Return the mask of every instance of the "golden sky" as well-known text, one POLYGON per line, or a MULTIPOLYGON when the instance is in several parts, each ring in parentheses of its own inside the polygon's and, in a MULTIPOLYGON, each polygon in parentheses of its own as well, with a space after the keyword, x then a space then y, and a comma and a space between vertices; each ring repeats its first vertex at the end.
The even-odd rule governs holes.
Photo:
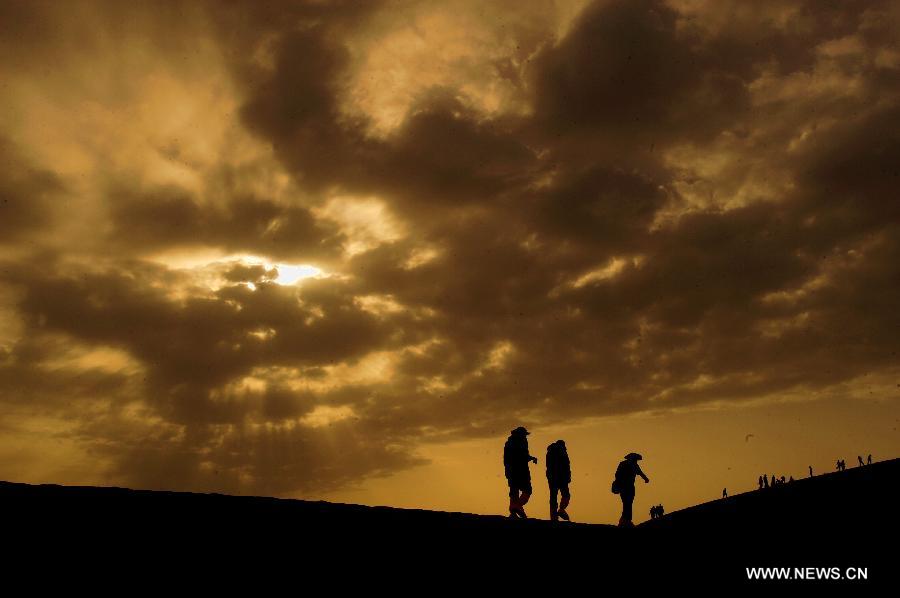
POLYGON ((651 485, 638 487, 637 514, 660 502, 670 510, 754 487, 760 473, 794 475, 830 470, 838 457, 897 457, 900 385, 900 7, 896 2, 678 0, 183 2, 10 2, 0 10, 0 479, 284 496, 504 514, 507 500, 500 453, 509 429, 526 424, 535 456, 532 515, 547 517, 543 459, 547 444, 564 437, 573 462, 572 517, 580 521, 613 522, 619 505, 609 489, 615 464, 629 451, 641 452, 651 485))

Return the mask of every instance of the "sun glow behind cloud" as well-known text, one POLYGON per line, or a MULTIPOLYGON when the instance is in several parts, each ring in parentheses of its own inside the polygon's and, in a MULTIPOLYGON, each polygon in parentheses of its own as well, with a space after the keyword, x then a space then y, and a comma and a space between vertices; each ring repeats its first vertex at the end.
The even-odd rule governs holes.
POLYGON ((253 255, 221 255, 214 251, 201 251, 196 253, 163 255, 154 256, 153 260, 168 267, 184 271, 196 272, 196 279, 202 281, 202 284, 217 288, 224 284, 223 271, 234 266, 261 267, 265 273, 263 278, 280 285, 287 286, 294 285, 308 278, 327 278, 332 275, 312 264, 275 262, 264 257, 253 255))
POLYGON ((282 285, 291 285, 303 279, 313 277, 317 277, 323 274, 322 270, 314 266, 303 264, 304 265, 276 264, 274 266, 278 272, 278 276, 273 281, 282 285))

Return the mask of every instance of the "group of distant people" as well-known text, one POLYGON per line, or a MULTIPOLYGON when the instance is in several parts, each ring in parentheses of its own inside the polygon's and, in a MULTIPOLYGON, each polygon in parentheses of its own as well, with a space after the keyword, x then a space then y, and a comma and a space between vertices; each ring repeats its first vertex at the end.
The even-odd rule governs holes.
MULTIPOLYGON (((858 466, 871 465, 872 463, 872 456, 870 453, 864 463, 863 459, 861 455, 858 456, 858 466)), ((846 462, 842 459, 836 460, 836 471, 846 471, 846 462)))
MULTIPOLYGON (((509 517, 526 519, 527 515, 524 509, 533 491, 529 467, 530 463, 538 464, 538 459, 530 454, 527 440, 528 430, 521 426, 512 430, 505 444, 503 459, 505 474, 509 488, 509 517)), ((570 501, 571 465, 564 440, 558 440, 547 446, 546 461, 546 475, 550 492, 550 519, 554 521, 570 519, 566 510, 570 501)), ((635 479, 638 475, 648 484, 650 479, 643 473, 638 463, 642 458, 638 453, 628 453, 617 468, 611 490, 621 497, 623 508, 619 523, 622 527, 632 527, 632 508, 635 495, 635 479)), ((664 512, 659 504, 659 517, 664 512)))
MULTIPOLYGON (((858 455, 858 466, 871 465, 873 461, 871 453, 869 454, 864 462, 862 455, 858 455)), ((846 463, 843 458, 836 461, 836 471, 841 471, 841 472, 846 470, 846 463)), ((812 471, 810 468, 810 472, 812 471)))
POLYGON ((651 507, 649 512, 651 519, 657 519, 662 517, 665 513, 664 506, 660 504, 651 507))
MULTIPOLYGON (((785 476, 781 476, 781 478, 776 478, 773 474, 770 482, 765 473, 758 478, 758 485, 760 489, 772 487, 786 483, 785 476)), ((870 465, 872 464, 872 456, 870 453, 864 463, 862 456, 858 456, 858 462, 859 466, 870 465)), ((836 460, 836 471, 846 471, 846 462, 842 459, 836 460)), ((811 464, 808 469, 809 473, 809 477, 813 477, 813 469, 811 464)), ((794 478, 791 476, 786 482, 793 482, 794 478)), ((727 496, 726 492, 723 489, 723 497, 727 496)))
MULTIPOLYGON (((868 456, 865 464, 871 465, 872 463, 872 456, 870 453, 868 456)), ((864 464, 862 457, 863 456, 858 456, 858 462, 859 466, 863 466, 864 464)), ((845 464, 844 467, 845 469, 845 464)))
POLYGON ((758 481, 759 489, 773 487, 794 481, 792 475, 788 480, 784 475, 777 479, 774 473, 771 477, 771 483, 766 474, 762 474, 764 475, 759 476, 758 481))

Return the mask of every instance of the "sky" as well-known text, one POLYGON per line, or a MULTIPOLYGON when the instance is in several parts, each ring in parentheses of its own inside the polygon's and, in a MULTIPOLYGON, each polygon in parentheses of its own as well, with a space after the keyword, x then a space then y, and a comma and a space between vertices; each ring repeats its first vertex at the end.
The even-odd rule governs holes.
POLYGON ((638 486, 637 515, 662 502, 668 511, 754 488, 761 473, 799 477, 833 470, 836 459, 900 457, 900 198, 900 4, 887 2, 681 0, 181 2, 7 1, 0 8, 0 480, 262 495, 499 514, 508 507, 501 448, 511 428, 529 427, 535 491, 528 512, 548 517, 543 459, 548 443, 565 438, 572 461, 573 520, 614 523, 620 506, 609 488, 617 461, 636 450, 652 483, 638 486))

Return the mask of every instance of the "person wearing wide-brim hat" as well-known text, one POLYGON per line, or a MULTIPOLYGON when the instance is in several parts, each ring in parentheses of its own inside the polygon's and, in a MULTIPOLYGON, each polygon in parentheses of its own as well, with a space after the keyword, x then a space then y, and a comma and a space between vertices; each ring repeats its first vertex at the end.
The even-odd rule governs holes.
POLYGON ((623 511, 619 522, 619 526, 624 527, 632 527, 632 508, 635 495, 635 480, 636 476, 641 476, 645 483, 649 483, 649 479, 640 468, 638 461, 643 459, 641 455, 633 452, 626 455, 617 468, 612 488, 613 492, 619 494, 623 504, 623 511))
POLYGON ((528 518, 523 507, 528 501, 532 492, 529 462, 538 463, 537 458, 530 455, 527 440, 528 430, 521 426, 511 431, 510 435, 505 444, 503 458, 505 473, 509 487, 509 518, 528 518))

